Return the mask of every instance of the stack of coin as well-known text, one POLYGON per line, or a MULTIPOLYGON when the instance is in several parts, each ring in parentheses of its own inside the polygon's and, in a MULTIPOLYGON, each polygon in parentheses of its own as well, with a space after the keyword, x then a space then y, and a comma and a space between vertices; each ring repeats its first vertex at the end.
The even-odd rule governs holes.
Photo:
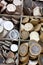
POLYGON ((25 16, 27 17, 22 17, 21 28, 20 26, 21 30, 20 28, 21 34, 20 33, 21 39, 26 40, 34 40, 38 42, 41 40, 42 41, 41 39, 43 39, 42 35, 40 39, 40 35, 43 33, 43 17, 39 18, 40 17, 36 18, 38 17, 31 17, 25 16))
POLYGON ((13 23, 12 22, 12 21, 5 20, 2 18, 0 18, 0 37, 2 37, 2 38, 6 36, 8 33, 8 31, 12 30, 14 27, 13 23))
POLYGON ((20 56, 20 65, 23 65, 28 63, 29 59, 28 48, 28 47, 27 43, 22 43, 20 46, 19 52, 20 56))

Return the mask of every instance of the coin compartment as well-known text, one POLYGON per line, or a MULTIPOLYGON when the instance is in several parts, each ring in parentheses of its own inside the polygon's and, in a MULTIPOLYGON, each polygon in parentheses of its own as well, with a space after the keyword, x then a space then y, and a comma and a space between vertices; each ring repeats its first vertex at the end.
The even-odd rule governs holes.
MULTIPOLYGON (((20 35, 21 35, 21 24, 25 25, 26 23, 31 23, 30 21, 31 21, 32 19, 38 19, 40 21, 37 23, 35 22, 34 24, 32 23, 34 27, 34 29, 33 30, 29 32, 29 35, 32 31, 35 31, 35 27, 36 27, 36 25, 43 23, 43 21, 40 20, 43 19, 43 17, 34 17, 34 16, 23 16, 21 17, 21 22, 20 22, 20 35), (24 20, 24 23, 22 22, 24 18, 25 19, 26 17, 28 18, 28 22, 25 23, 25 20, 24 20), (36 24, 35 24, 36 23, 36 24), (35 24, 35 25, 34 24, 35 24)), ((23 42, 25 44, 27 42, 29 46, 29 41, 30 41, 30 38, 24 39, 21 38, 21 36, 20 36, 20 46, 19 47, 19 49, 23 42)), ((42 48, 42 52, 41 53, 43 53, 43 42, 41 41, 41 39, 38 41, 38 44, 40 44, 42 48)), ((38 61, 38 57, 36 58, 34 57, 33 59, 31 56, 29 56, 29 59, 33 61, 37 60, 38 61)), ((41 31, 41 27, 39 31, 36 31, 36 32, 38 32, 39 35, 39 38, 40 38, 40 34, 43 33, 43 31, 41 31)), ((24 29, 22 28, 22 31, 24 31, 24 29)), ((39 65, 39 62, 36 64, 39 65)), ((19 56, 19 60, 20 60, 20 56, 19 56)), ((21 62, 18 63, 23 64, 21 62)), ((29 49, 29 47, 28 48, 29 49)), ((29 53, 29 52, 28 52, 29 53)), ((28 65, 28 64, 27 65, 28 65)))
MULTIPOLYGON (((16 65, 16 61, 18 58, 19 55, 18 55, 18 51, 17 52, 14 52, 11 50, 11 48, 10 48, 12 44, 16 44, 19 47, 19 41, 12 41, 12 40, 9 41, 9 40, 0 40, 0 56, 2 56, 4 59, 3 61, 4 61, 4 63, 1 63, 1 61, 0 61, 0 65, 8 65, 11 64, 11 65, 16 65), (11 59, 13 59, 11 60, 11 59), (12 60, 14 60, 12 61, 12 60), (7 59, 8 59, 8 60, 7 59), (10 60, 9 59, 10 59, 10 60), (9 60, 9 61, 8 61, 9 60), (11 61, 11 62, 10 61, 11 61), (14 61, 14 62, 13 62, 14 61), (10 63, 9 63, 10 62, 10 63)), ((19 60, 17 61, 17 64, 18 64, 19 60)), ((0 57, 0 60, 1 60, 1 57, 0 57)))
MULTIPOLYGON (((36 62, 34 61, 38 62, 38 57, 37 58, 33 58, 30 56, 29 49, 29 41, 25 40, 21 40, 20 43, 19 50, 20 50, 20 46, 23 45, 23 43, 25 47, 26 44, 28 48, 28 55, 29 55, 27 59, 28 61, 28 62, 24 62, 26 61, 22 59, 26 58, 27 55, 23 56, 20 55, 20 51, 19 52, 19 64, 23 64, 28 65, 29 64, 29 61, 36 62)), ((39 65, 38 63, 36 64, 39 65)), ((23 47, 23 46, 22 46, 22 47, 23 47)))
MULTIPOLYGON (((4 38, 5 39, 12 39, 8 37, 10 36, 9 35, 10 31, 13 32, 11 31, 14 30, 15 28, 15 32, 16 31, 18 35, 18 39, 19 39, 19 35, 20 25, 20 17, 18 16, 9 16, 11 15, 8 16, 4 15, 6 16, 0 15, 0 19, 1 17, 4 21, 2 22, 6 21, 7 22, 8 21, 12 23, 14 27, 12 29, 12 30, 11 30, 9 30, 9 31, 4 28, 5 31, 5 32, 3 30, 3 33, 0 34, 2 37, 0 39, 4 38), (6 31, 7 33, 5 34, 7 35, 3 36, 5 33, 6 31)), ((14 40, 13 38, 12 40, 14 40)))
MULTIPOLYGON (((29 16, 34 16, 33 13, 33 9, 38 6, 40 8, 42 8, 43 6, 43 1, 39 0, 26 0, 28 1, 24 0, 23 3, 24 4, 23 7, 23 14, 29 16)), ((42 13, 41 16, 43 16, 42 13)))
MULTIPOLYGON (((31 32, 36 31, 38 34, 39 35, 39 42, 41 39, 40 39, 40 35, 41 35, 41 23, 43 23, 40 19, 43 18, 43 17, 31 17, 31 16, 29 17, 29 16, 23 16, 22 19, 20 26, 21 29, 20 29, 20 35, 21 35, 21 38, 22 40, 30 40, 30 34, 31 32), (28 23, 32 24, 30 25, 30 29, 28 23), (27 17, 27 22, 25 22, 27 17), (28 25, 27 27, 26 25, 28 25), (31 28, 32 26, 33 28, 31 28), (27 33, 28 31, 29 33, 27 33), (26 33, 24 34, 24 33, 26 33), (32 20, 33 20, 33 21, 32 20), (24 35, 24 36, 23 36, 24 35)), ((43 33, 43 31, 42 32, 43 33)), ((37 41, 37 40, 36 40, 37 41)))
MULTIPOLYGON (((12 2, 10 2, 11 0, 5 0, 5 2, 2 2, 2 3, 4 3, 4 5, 0 11, 0 14, 8 14, 8 15, 14 15, 15 14, 15 15, 21 15, 22 14, 22 10, 23 8, 22 8, 22 4, 24 4, 22 3, 22 0, 20 0, 21 2, 19 2, 21 5, 17 4, 17 6, 15 5, 17 3, 13 4, 13 0, 12 0, 12 2), (12 11, 10 12, 10 11, 7 11, 7 5, 11 4, 14 5, 14 6, 12 7, 12 6, 11 7, 12 7, 12 9, 15 9, 13 8, 15 6, 16 7, 16 10, 12 12, 12 11), (6 4, 6 3, 8 3, 6 4), (9 1, 9 2, 8 1, 9 1)), ((1 1, 0 2, 1 3, 1 1)), ((9 10, 9 8, 8 9, 9 10)), ((11 9, 10 10, 11 10, 11 9)))

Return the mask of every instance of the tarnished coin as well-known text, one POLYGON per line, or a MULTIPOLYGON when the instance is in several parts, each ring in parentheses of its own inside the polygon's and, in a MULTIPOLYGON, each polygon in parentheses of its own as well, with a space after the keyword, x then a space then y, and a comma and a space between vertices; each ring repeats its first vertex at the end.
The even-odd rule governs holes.
POLYGON ((9 51, 7 55, 7 58, 14 58, 15 57, 13 52, 9 51))
POLYGON ((23 39, 27 39, 29 36, 29 32, 24 30, 24 31, 21 32, 21 38, 23 39))

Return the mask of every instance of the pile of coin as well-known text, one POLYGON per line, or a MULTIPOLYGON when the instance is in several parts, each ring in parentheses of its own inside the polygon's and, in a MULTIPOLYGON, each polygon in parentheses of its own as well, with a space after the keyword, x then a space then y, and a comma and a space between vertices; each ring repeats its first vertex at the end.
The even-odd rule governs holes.
POLYGON ((24 17, 22 18, 21 27, 21 39, 28 40, 33 40, 37 41, 37 42, 41 40, 43 43, 43 18, 38 18, 30 17, 26 16, 28 17, 24 17))
POLYGON ((25 65, 28 63, 29 59, 28 49, 28 45, 27 44, 29 43, 21 43, 19 50, 20 58, 19 56, 20 61, 19 64, 22 65, 24 64, 25 65))
POLYGON ((42 5, 43 0, 26 0, 28 1, 24 0, 23 5, 24 3, 23 7, 23 11, 24 15, 35 16, 43 16, 43 3, 42 5))
POLYGON ((31 40, 28 42, 23 41, 25 42, 21 42, 19 50, 19 64, 22 65, 37 65, 38 63, 38 59, 39 57, 38 56, 42 53, 42 49, 41 45, 34 40, 31 40))
MULTIPOLYGON (((20 48, 19 49, 21 50, 19 51, 20 58, 19 57, 20 65, 43 65, 42 61, 43 61, 43 56, 41 62, 40 59, 41 57, 40 56, 42 56, 43 55, 43 17, 31 17, 31 16, 29 17, 29 16, 24 16, 24 17, 22 17, 21 26, 20 27, 21 29, 20 29, 20 37, 22 42, 20 43, 20 48), (23 46, 25 46, 26 44, 27 48, 28 48, 28 52, 27 52, 29 56, 28 56, 28 59, 26 61, 28 60, 28 62, 26 63, 27 62, 24 63, 20 61, 21 55, 22 53, 20 54, 21 51, 22 49, 22 52, 23 52, 24 49, 25 49, 25 47, 24 48, 21 48, 21 46, 23 47, 23 46), (23 41, 24 41, 24 42, 23 41), (27 42, 26 42, 27 41, 27 42), (42 55, 41 54, 42 54, 42 55), (39 58, 40 57, 40 58, 39 58)), ((25 53, 23 53, 24 54, 26 53, 26 50, 25 53)), ((25 56, 26 57, 26 55, 25 56)), ((27 50, 27 49, 26 49, 27 50)), ((24 59, 23 60, 24 60, 24 59)))
POLYGON ((20 0, 1 0, 0 3, 0 9, 1 7, 0 13, 7 14, 21 14, 21 13, 20 9, 21 11, 22 1, 20 0), (18 2, 17 3, 17 1, 18 1, 18 2))
POLYGON ((12 64, 10 63, 17 64, 18 62, 18 42, 13 41, 15 42, 8 41, 4 40, 6 41, 0 41, 0 64, 4 64, 2 63, 7 64, 12 64), (15 43, 15 44, 14 45, 14 43, 15 43))
POLYGON ((16 25, 20 24, 18 23, 20 22, 13 18, 10 19, 9 17, 9 19, 5 17, 1 17, 0 20, 0 37, 3 38, 10 38, 12 40, 16 39, 16 41, 19 37, 19 29, 16 25))

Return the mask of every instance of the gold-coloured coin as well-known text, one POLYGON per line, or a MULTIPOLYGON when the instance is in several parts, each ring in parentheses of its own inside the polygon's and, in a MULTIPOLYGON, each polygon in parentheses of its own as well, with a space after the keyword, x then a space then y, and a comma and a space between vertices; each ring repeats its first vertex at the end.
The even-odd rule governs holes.
POLYGON ((20 46, 19 51, 20 56, 23 56, 27 55, 28 51, 28 48, 26 44, 24 43, 23 42, 20 46))

